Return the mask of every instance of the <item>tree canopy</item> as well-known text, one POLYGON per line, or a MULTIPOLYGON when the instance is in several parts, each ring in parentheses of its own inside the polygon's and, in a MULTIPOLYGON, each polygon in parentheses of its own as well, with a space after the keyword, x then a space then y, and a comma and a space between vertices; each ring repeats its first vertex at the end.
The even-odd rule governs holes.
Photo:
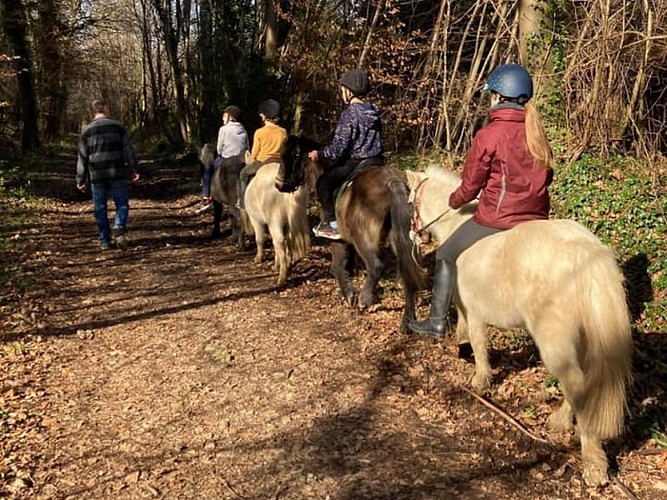
POLYGON ((667 113, 667 18, 658 14, 667 10, 667 0, 580 2, 573 0, 379 0, 373 1, 339 0, 0 0, 0 135, 19 141, 24 150, 35 150, 41 141, 77 131, 87 118, 90 100, 102 97, 113 102, 114 114, 134 129, 163 138, 179 148, 213 138, 220 121, 220 110, 232 102, 243 109, 242 121, 251 129, 258 125, 257 104, 270 96, 280 101, 285 111, 282 118, 289 130, 327 140, 341 109, 336 83, 340 74, 351 67, 367 68, 375 84, 371 98, 383 110, 388 150, 463 152, 484 117, 486 102, 479 90, 490 70, 503 62, 519 62, 530 68, 538 88, 538 105, 551 129, 573 153, 591 148, 618 149, 648 157, 667 151, 665 120, 667 113))

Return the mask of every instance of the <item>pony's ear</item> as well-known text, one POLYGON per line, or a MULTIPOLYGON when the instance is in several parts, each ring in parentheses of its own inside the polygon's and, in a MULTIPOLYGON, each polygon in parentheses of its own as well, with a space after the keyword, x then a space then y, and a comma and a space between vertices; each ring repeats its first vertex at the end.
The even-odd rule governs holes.
POLYGON ((419 172, 408 170, 405 171, 407 177, 408 185, 411 189, 415 189, 421 181, 421 180, 425 178, 425 174, 423 172, 419 172))
POLYGON ((251 153, 250 151, 246 151, 245 154, 245 161, 246 165, 251 163, 253 161, 252 158, 251 153))

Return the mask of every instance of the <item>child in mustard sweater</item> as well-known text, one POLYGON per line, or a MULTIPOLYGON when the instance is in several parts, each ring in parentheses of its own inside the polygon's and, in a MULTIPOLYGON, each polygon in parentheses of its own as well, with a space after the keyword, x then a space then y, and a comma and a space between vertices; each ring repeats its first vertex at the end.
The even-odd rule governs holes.
POLYGON ((252 162, 245 166, 240 173, 240 185, 239 208, 245 208, 245 192, 248 184, 257 171, 264 163, 272 161, 281 161, 287 141, 288 135, 286 130, 277 123, 279 118, 280 110, 280 106, 278 102, 272 99, 268 99, 260 104, 258 111, 264 125, 255 132, 251 152, 252 162))

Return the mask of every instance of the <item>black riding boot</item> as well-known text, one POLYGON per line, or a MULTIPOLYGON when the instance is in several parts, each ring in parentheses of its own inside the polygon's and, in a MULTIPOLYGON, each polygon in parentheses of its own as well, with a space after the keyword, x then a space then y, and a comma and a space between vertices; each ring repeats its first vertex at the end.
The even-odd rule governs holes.
POLYGON ((443 260, 437 260, 433 283, 432 300, 429 317, 424 321, 409 320, 408 325, 409 329, 416 333, 437 338, 444 336, 445 326, 445 321, 453 293, 454 285, 456 278, 456 266, 443 260))

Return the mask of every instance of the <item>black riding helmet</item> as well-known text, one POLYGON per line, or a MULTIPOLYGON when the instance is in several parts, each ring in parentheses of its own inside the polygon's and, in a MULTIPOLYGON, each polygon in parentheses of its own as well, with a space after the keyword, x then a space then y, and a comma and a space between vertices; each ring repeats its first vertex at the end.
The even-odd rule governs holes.
POLYGON ((238 119, 241 113, 241 111, 239 107, 234 105, 229 105, 223 110, 223 114, 227 114, 235 120, 239 120, 238 119))
POLYGON ((272 99, 269 99, 264 101, 259 105, 258 112, 263 115, 268 119, 272 119, 274 120, 278 118, 280 113, 280 104, 276 101, 272 99))
POLYGON ((369 78, 367 73, 360 69, 352 69, 343 74, 339 81, 340 85, 345 87, 351 91, 355 96, 360 97, 364 96, 370 92, 371 86, 369 78))

